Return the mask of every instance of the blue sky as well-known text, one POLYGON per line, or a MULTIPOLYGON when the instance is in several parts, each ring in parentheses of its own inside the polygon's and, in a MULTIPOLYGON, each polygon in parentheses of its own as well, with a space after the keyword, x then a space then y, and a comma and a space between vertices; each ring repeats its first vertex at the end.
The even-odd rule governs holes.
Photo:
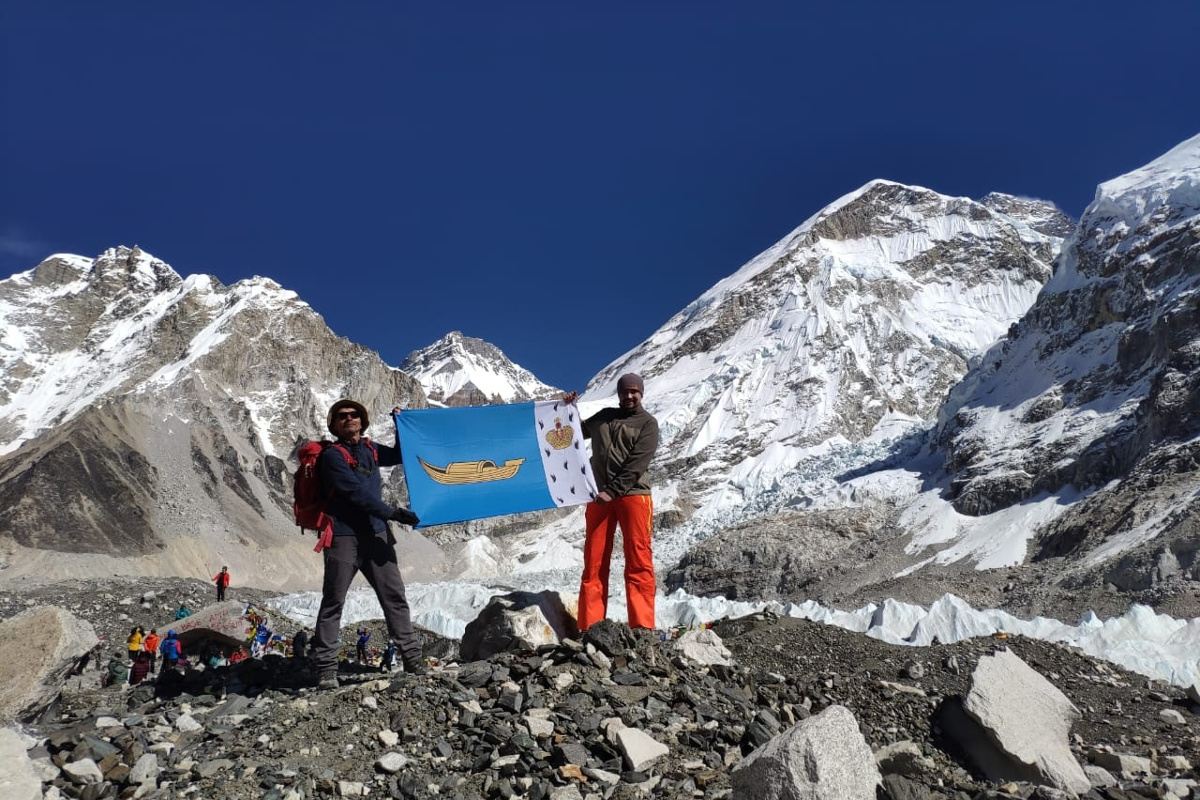
POLYGON ((0 16, 0 275, 23 271, 55 251, 95 256, 109 246, 138 244, 182 273, 212 273, 227 284, 257 274, 271 277, 318 309, 335 332, 379 351, 391 365, 451 330, 486 339, 550 384, 579 389, 606 364, 639 343, 678 310, 832 200, 876 177, 973 197, 996 191, 1048 198, 1077 218, 1101 182, 1149 161, 1200 130, 1199 4, 1189 3, 1064 2, 980 4, 712 2, 647 3, 8 3, 0 16))

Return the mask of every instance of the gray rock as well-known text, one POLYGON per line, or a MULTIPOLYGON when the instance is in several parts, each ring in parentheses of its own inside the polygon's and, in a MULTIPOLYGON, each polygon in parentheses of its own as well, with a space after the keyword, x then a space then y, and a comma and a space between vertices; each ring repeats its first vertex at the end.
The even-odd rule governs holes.
POLYGON ((656 761, 669 753, 669 748, 656 740, 640 729, 626 727, 616 730, 615 735, 616 743, 621 751, 624 762, 630 770, 641 771, 646 769, 656 761))
POLYGON ((979 727, 983 734, 963 736, 973 759, 989 778, 995 780, 1025 780, 1081 794, 1090 789, 1090 782, 1071 752, 1068 740, 1071 725, 1081 717, 1080 712, 1057 688, 1010 651, 1003 650, 981 658, 971 678, 971 687, 962 706, 965 712, 979 727))
POLYGON ((338 795, 342 797, 360 797, 364 795, 365 786, 362 782, 341 780, 337 784, 338 795))
POLYGON ((395 774, 404 768, 407 764, 409 760, 405 755, 397 752, 388 752, 379 757, 375 763, 377 769, 387 774, 395 774))
POLYGON ((735 767, 731 774, 733 795, 741 800, 874 800, 881 777, 870 749, 859 730, 853 714, 843 706, 834 705, 819 714, 801 722, 749 755, 735 767))
POLYGON ((1167 778, 1162 781, 1163 788, 1180 798, 1193 798, 1197 796, 1196 793, 1197 781, 1190 779, 1181 779, 1167 778))
POLYGON ((56 698, 67 675, 99 642, 92 625, 64 609, 50 606, 38 606, 0 622, 0 725, 35 717, 56 698))
POLYGON ((476 618, 467 624, 460 647, 460 657, 466 661, 484 659, 504 651, 532 651, 543 645, 558 643, 560 639, 578 637, 578 631, 574 618, 568 613, 559 594, 553 591, 531 592, 518 591, 492 599, 476 618))
POLYGON ((1159 711, 1159 718, 1168 724, 1175 725, 1186 725, 1187 721, 1181 712, 1172 708, 1170 709, 1163 709, 1159 711))
POLYGON ((589 756, 588 749, 583 745, 577 742, 564 742, 554 748, 554 754, 555 763, 560 765, 567 764, 571 764, 582 766, 587 763, 589 756))
POLYGON ((103 776, 97 764, 90 759, 82 759, 82 760, 65 763, 62 768, 64 774, 73 784, 84 785, 98 783, 103 780, 103 776))
POLYGON ((931 796, 930 790, 923 785, 900 775, 888 774, 883 777, 882 784, 884 793, 889 800, 929 800, 931 796))
POLYGON ((683 632, 674 642, 674 648, 687 658, 698 663, 707 665, 718 664, 729 666, 733 664, 732 655, 728 649, 724 646, 719 636, 711 629, 694 629, 683 632))
POLYGON ((912 776, 933 766, 931 760, 925 757, 919 745, 911 741, 904 741, 886 745, 875 752, 875 760, 882 774, 895 773, 907 776, 912 776))
POLYGON ((35 773, 35 769, 26 751, 26 746, 15 732, 8 729, 0 729, 0 796, 8 800, 42 800, 41 778, 35 773))
POLYGON ((152 784, 156 781, 159 774, 159 766, 157 756, 153 753, 144 753, 135 762, 129 774, 129 782, 135 784, 152 784))
POLYGON ((1093 787, 1098 788, 1112 787, 1117 785, 1117 779, 1106 769, 1098 765, 1092 764, 1085 764, 1083 767, 1085 774, 1093 787))
POLYGON ((1131 778, 1141 775, 1153 775, 1153 768, 1150 759, 1143 757, 1125 754, 1101 752, 1093 755, 1094 763, 1108 770, 1117 772, 1122 778, 1131 778))
POLYGON ((192 774, 201 779, 209 778, 215 775, 223 773, 233 769, 235 765, 232 760, 224 758, 220 758, 200 763, 194 766, 192 770, 192 774))

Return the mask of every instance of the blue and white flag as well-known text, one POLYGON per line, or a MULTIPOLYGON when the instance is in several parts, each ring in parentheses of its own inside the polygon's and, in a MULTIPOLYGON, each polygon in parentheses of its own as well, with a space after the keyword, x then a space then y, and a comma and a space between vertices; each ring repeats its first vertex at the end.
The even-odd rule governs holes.
POLYGON ((408 410, 394 414, 412 511, 420 518, 419 527, 588 503, 598 492, 590 467, 578 407, 558 400, 489 406, 408 410))

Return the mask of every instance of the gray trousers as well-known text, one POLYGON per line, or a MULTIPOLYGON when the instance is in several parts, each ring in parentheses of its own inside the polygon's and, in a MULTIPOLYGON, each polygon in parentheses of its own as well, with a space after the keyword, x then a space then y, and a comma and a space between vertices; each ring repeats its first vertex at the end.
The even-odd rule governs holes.
POLYGON ((422 658, 421 644, 413 629, 404 583, 398 565, 396 553, 390 534, 373 536, 334 536, 331 545, 323 550, 324 573, 321 605, 318 614, 312 646, 314 661, 320 671, 337 667, 338 641, 344 602, 353 578, 360 570, 374 590, 383 612, 389 634, 406 662, 422 658))

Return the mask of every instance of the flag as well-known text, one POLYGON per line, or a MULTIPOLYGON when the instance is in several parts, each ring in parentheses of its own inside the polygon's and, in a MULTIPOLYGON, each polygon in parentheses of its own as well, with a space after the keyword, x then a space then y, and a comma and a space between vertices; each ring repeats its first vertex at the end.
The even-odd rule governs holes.
POLYGON ((412 511, 420 518, 419 527, 588 503, 598 492, 583 441, 583 430, 577 406, 559 400, 488 406, 408 410, 394 414, 412 511))

